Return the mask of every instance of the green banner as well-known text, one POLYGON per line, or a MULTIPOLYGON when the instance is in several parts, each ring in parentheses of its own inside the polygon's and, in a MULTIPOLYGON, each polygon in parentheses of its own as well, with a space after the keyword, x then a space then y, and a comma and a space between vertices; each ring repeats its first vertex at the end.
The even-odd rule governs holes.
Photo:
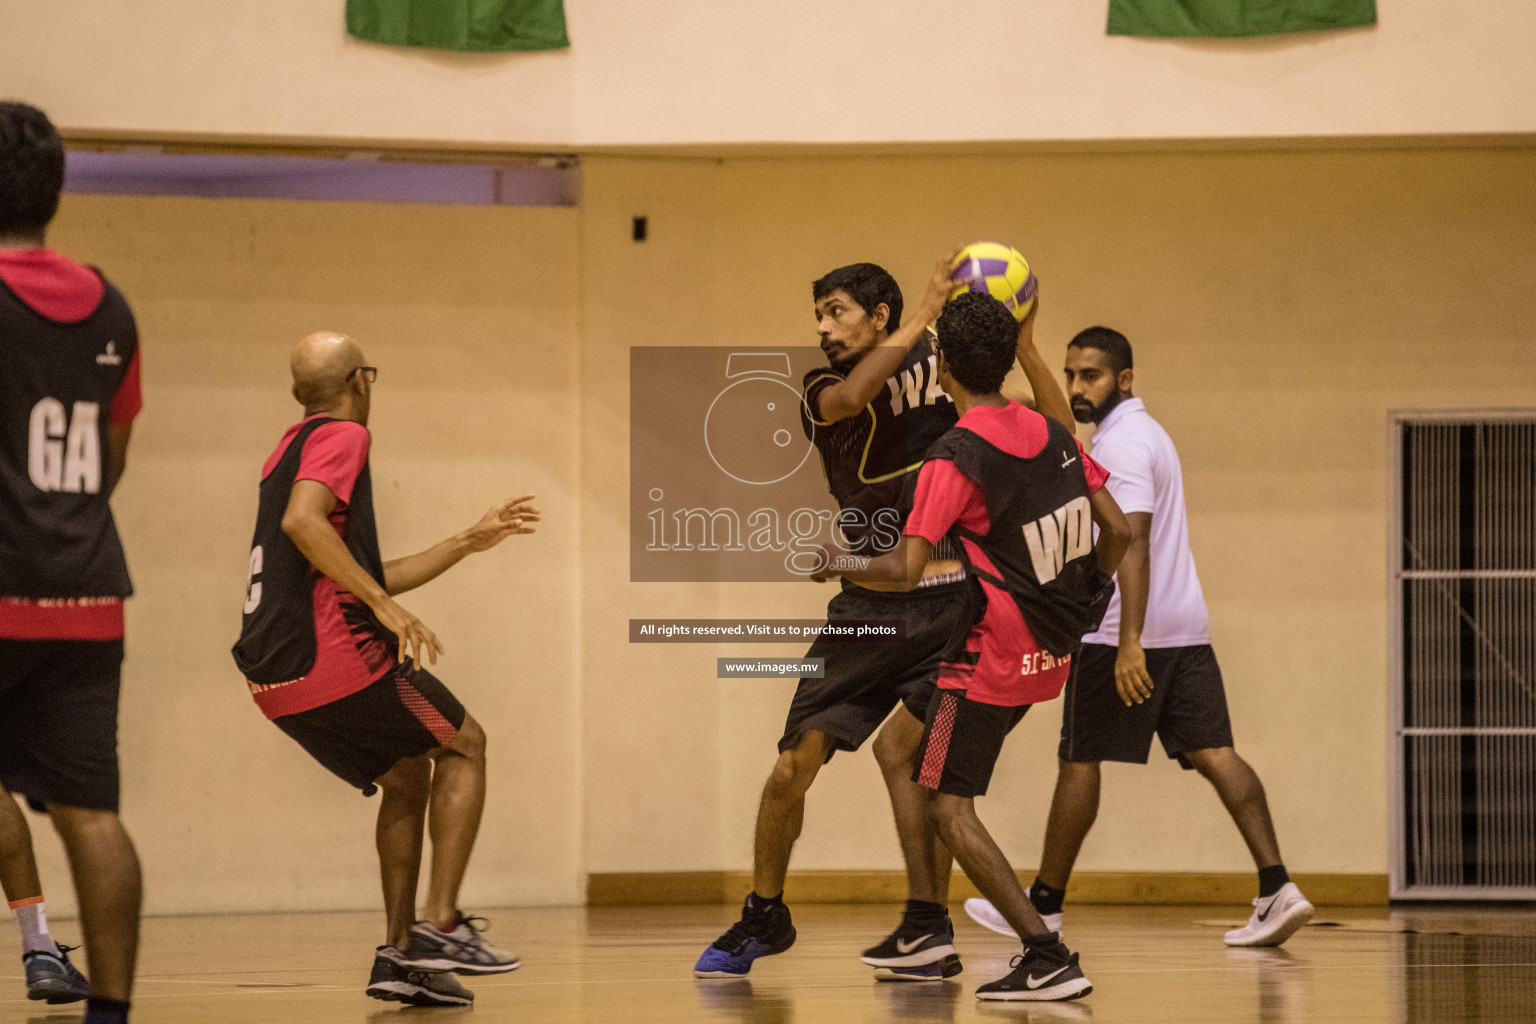
POLYGON ((347 32, 355 37, 384 44, 466 51, 531 51, 569 47, 562 0, 346 0, 347 32))
POLYGON ((1349 28, 1376 24, 1375 0, 1109 0, 1108 34, 1116 35, 1170 37, 1237 37, 1349 28))

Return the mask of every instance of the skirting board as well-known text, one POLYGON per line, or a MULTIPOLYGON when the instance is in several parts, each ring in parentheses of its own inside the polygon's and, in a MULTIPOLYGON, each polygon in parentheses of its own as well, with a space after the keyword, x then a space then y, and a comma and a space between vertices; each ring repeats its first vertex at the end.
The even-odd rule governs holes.
MULTIPOLYGON (((1072 878, 1069 901, 1083 904, 1246 905, 1258 892, 1254 873, 1142 872, 1078 872, 1072 878)), ((625 906, 675 904, 739 904, 752 885, 750 871, 701 871, 691 872, 596 873, 588 876, 587 901, 590 906, 625 906)), ((899 903, 906 898, 905 875, 898 871, 808 871, 791 873, 786 884, 786 900, 800 903, 899 903)), ((1388 876, 1381 874, 1300 874, 1293 878, 1314 904, 1321 906, 1386 906, 1389 902, 1388 876)), ((967 878, 957 872, 951 887, 951 900, 956 902, 978 894, 967 878)), ((1021 885, 1033 881, 1034 871, 1019 871, 1021 885)))

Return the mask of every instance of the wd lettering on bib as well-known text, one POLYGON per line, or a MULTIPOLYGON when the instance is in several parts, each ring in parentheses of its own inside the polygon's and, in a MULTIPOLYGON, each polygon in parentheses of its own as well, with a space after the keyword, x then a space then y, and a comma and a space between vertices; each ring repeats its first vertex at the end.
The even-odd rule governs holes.
POLYGON ((1086 476, 1072 436, 1058 423, 1047 421, 1049 442, 1033 457, 1020 457, 1001 450, 970 429, 957 425, 942 436, 929 451, 928 458, 948 460, 981 488, 987 505, 988 531, 984 536, 956 525, 954 532, 980 549, 997 570, 995 575, 968 563, 969 572, 1011 596, 1038 643, 1054 658, 1065 658, 1077 650, 1083 635, 1097 627, 1113 593, 1112 579, 1100 570, 1094 557, 1090 495, 1086 476))
POLYGON ((1078 497, 1038 520, 1023 524, 1023 535, 1030 554, 1036 578, 1042 584, 1055 580, 1064 564, 1091 553, 1093 545, 1091 509, 1087 497, 1078 497))

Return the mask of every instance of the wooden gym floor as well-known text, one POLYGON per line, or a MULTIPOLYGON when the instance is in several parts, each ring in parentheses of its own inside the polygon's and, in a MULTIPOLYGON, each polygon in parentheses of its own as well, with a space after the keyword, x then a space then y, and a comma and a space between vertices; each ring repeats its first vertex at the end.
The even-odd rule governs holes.
MULTIPOLYGON (((500 978, 464 980, 478 995, 474 1010, 409 1010, 362 996, 381 919, 370 913, 159 918, 146 920, 134 1020, 139 1023, 374 1024, 460 1018, 486 1022, 718 1022, 722 1024, 816 1024, 822 1022, 1096 1021, 1102 1024, 1312 1024, 1316 1022, 1393 1022, 1399 1024, 1536 1021, 1536 913, 1529 908, 1474 907, 1320 911, 1315 922, 1279 950, 1227 950, 1220 930, 1246 917, 1246 908, 1089 906, 1067 909, 1066 934, 1096 989, 1085 1000, 1053 1004, 979 1004, 974 987, 1006 972, 1015 947, 954 912, 966 971, 951 984, 877 984, 855 955, 894 927, 897 908, 871 905, 807 905, 794 910, 800 939, 789 953, 759 961, 748 980, 700 981, 691 977, 693 959, 736 915, 724 906, 523 909, 494 912, 491 939, 522 954, 524 967, 500 978)), ((16 931, 0 931, 0 1022, 53 1024, 79 1019, 81 1006, 50 1007, 24 999, 16 931)), ((53 929, 67 943, 78 936, 72 921, 53 929)))

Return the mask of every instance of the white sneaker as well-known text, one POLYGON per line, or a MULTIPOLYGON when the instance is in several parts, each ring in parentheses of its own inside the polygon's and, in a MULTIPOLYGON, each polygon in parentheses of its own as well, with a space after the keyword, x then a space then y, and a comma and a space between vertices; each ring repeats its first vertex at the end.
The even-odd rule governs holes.
POLYGON ((1245 927, 1226 932, 1223 939, 1228 946, 1279 946, 1310 920, 1316 910, 1296 885, 1288 882, 1272 897, 1253 899, 1254 911, 1245 927))
MULTIPOLYGON (((968 916, 977 923, 988 929, 1011 938, 1018 938, 1012 927, 988 900, 978 897, 965 900, 964 908, 968 916)), ((1063 914, 1040 915, 1047 929, 1061 935, 1063 914)), ((1030 895, 1027 887, 1025 891, 1026 898, 1030 895)))

